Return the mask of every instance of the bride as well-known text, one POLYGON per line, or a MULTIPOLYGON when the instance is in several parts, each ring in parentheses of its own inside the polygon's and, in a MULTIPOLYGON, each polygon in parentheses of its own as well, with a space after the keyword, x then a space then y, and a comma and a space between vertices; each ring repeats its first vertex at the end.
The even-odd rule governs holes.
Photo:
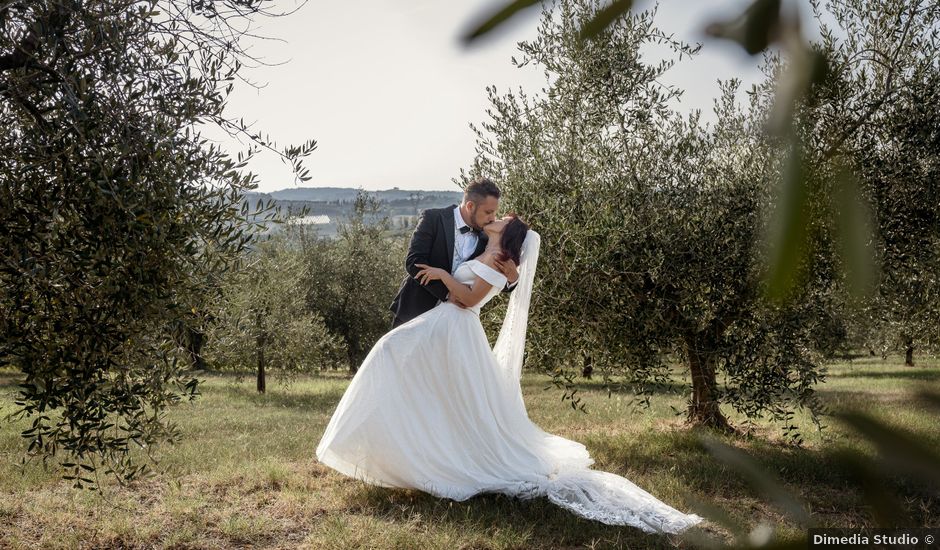
POLYGON ((489 241, 483 254, 460 265, 453 274, 424 265, 415 278, 423 284, 440 279, 450 291, 449 300, 385 334, 370 351, 342 397, 315 451, 319 461, 346 475, 379 486, 418 489, 439 497, 461 501, 487 491, 523 498, 546 496, 553 502, 582 517, 614 525, 630 525, 651 533, 678 533, 702 521, 702 517, 677 511, 621 476, 589 468, 594 462, 583 444, 544 432, 527 417, 520 384, 528 311, 541 238, 519 218, 511 215, 484 226, 489 241), (509 259, 519 266, 519 280, 513 293, 495 347, 491 349, 479 318, 480 309, 504 287, 507 279, 495 266, 509 259))

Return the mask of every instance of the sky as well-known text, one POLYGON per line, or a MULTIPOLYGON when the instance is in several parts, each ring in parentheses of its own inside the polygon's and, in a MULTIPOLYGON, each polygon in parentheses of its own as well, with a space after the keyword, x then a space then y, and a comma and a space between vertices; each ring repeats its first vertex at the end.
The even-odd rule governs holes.
MULTIPOLYGON (((545 84, 541 70, 514 67, 509 59, 517 52, 517 43, 536 36, 538 8, 518 15, 502 28, 467 48, 458 38, 476 20, 509 0, 344 0, 340 2, 278 0, 280 10, 300 9, 286 17, 255 19, 251 32, 266 38, 243 41, 249 53, 268 64, 243 69, 243 76, 261 86, 257 88, 238 82, 228 102, 228 117, 243 120, 282 145, 316 139, 318 147, 305 162, 313 179, 302 183, 295 182, 290 168, 273 153, 258 153, 247 168, 258 175, 259 191, 267 192, 292 187, 359 187, 369 190, 390 189, 459 190, 452 181, 474 156, 475 137, 468 124, 486 120, 486 86, 495 85, 500 92, 521 88, 533 95, 545 84)), ((678 63, 663 80, 686 90, 678 108, 687 111, 701 108, 704 120, 713 120, 711 109, 719 90, 717 81, 735 76, 743 80, 742 91, 762 78, 758 68, 760 57, 751 57, 734 44, 706 38, 701 31, 710 20, 739 13, 748 0, 661 0, 655 24, 682 41, 704 44, 697 57, 678 63)), ((234 155, 248 146, 218 130, 204 133, 234 155)), ((652 9, 653 1, 637 0, 633 10, 652 9)))

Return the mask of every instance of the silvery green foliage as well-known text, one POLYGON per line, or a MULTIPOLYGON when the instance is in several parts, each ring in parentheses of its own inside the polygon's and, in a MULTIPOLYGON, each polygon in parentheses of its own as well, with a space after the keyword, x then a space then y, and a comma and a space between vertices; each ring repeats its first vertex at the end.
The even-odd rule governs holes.
POLYGON ((657 390, 672 388, 666 358, 677 356, 692 369, 694 383, 688 413, 693 420, 716 426, 726 425, 718 404, 728 403, 749 417, 768 415, 787 424, 795 408, 813 402, 812 386, 821 376, 816 358, 808 342, 811 322, 827 304, 809 293, 785 308, 768 305, 761 300, 761 276, 756 243, 763 228, 762 208, 770 204, 780 156, 759 127, 759 115, 767 109, 766 95, 753 91, 749 110, 741 111, 733 101, 738 82, 725 82, 716 108, 718 123, 706 128, 695 114, 683 118, 668 105, 681 92, 661 84, 659 77, 674 64, 672 59, 652 64, 639 55, 641 48, 655 42, 665 45, 677 59, 696 51, 666 36, 653 25, 653 12, 638 13, 619 21, 593 41, 579 41, 576 30, 601 4, 587 0, 558 1, 543 17, 538 38, 520 45, 520 66, 533 64, 547 73, 547 90, 536 97, 490 90, 490 119, 478 129, 478 156, 465 178, 483 174, 495 178, 504 190, 505 207, 518 211, 542 234, 545 253, 533 302, 528 353, 529 363, 554 372, 573 389, 570 375, 589 356, 594 367, 647 399, 657 390))
POLYGON ((396 236, 390 232, 390 221, 378 215, 378 202, 363 192, 359 192, 352 215, 338 224, 338 236, 334 239, 322 238, 309 231, 299 231, 295 237, 301 244, 306 268, 303 283, 303 293, 298 299, 304 300, 306 309, 321 316, 330 333, 338 337, 346 352, 346 358, 350 371, 354 372, 377 340, 390 329, 391 317, 388 308, 405 273, 404 260, 410 236, 396 236))
MULTIPOLYGON (((226 33, 227 21, 214 16, 258 12, 259 0, 222 0, 197 2, 109 0, 3 1, 0 5, 0 214, 4 221, 0 229, 0 363, 24 373, 13 413, 33 420, 24 435, 30 455, 58 459, 78 486, 96 486, 94 475, 101 467, 126 481, 148 466, 130 458, 132 450, 143 448, 149 453, 157 442, 181 435, 165 418, 168 405, 197 396, 197 380, 185 371, 189 362, 185 339, 202 328, 202 308, 217 289, 217 280, 249 242, 252 230, 237 206, 244 191, 254 187, 253 176, 243 173, 247 157, 230 158, 198 133, 202 124, 219 124, 234 132, 245 128, 223 116, 226 97, 239 70, 238 33, 226 33)), ((282 155, 296 164, 315 147, 312 142, 285 150, 282 155)), ((263 137, 250 135, 255 144, 272 146, 263 137)))
MULTIPOLYGON (((940 230, 940 82, 940 4, 926 0, 914 1, 885 0, 877 2, 855 0, 835 2, 828 7, 838 28, 822 26, 823 46, 832 52, 832 74, 818 92, 818 98, 803 130, 807 138, 819 143, 824 155, 851 168, 859 194, 871 208, 877 264, 876 291, 860 300, 860 314, 850 319, 854 332, 868 335, 867 339, 883 353, 897 346, 911 358, 914 349, 936 350, 940 339, 940 230)), ((852 265, 845 268, 850 278, 852 265)))
POLYGON ((258 243, 254 250, 244 256, 242 265, 224 276, 220 299, 207 306, 213 318, 208 332, 205 356, 208 367, 214 370, 228 370, 242 373, 256 371, 259 392, 265 392, 266 371, 274 371, 281 377, 314 372, 334 366, 345 354, 337 337, 330 335, 321 316, 306 310, 303 297, 306 266, 302 251, 290 238, 290 231, 285 231, 258 243))
POLYGON ((932 327, 930 315, 936 312, 937 233, 936 206, 937 5, 926 2, 838 2, 828 7, 848 39, 840 42, 824 27, 822 41, 809 46, 828 68, 792 108, 791 133, 764 132, 788 62, 775 53, 764 53, 765 81, 747 91, 749 103, 744 111, 735 104, 737 80, 723 82, 714 126, 702 126, 696 114, 682 118, 668 104, 680 92, 659 83, 673 60, 651 63, 640 55, 641 48, 658 42, 679 59, 695 50, 664 35, 652 23, 653 12, 638 13, 616 22, 592 41, 579 40, 578 29, 597 12, 600 2, 568 0, 545 12, 537 39, 521 44, 519 66, 533 64, 546 73, 545 92, 535 97, 490 89, 490 119, 478 129, 478 155, 466 178, 481 174, 497 178, 505 190, 504 204, 525 214, 542 235, 553 265, 543 271, 536 299, 530 355, 534 363, 555 370, 574 406, 572 372, 585 362, 622 377, 638 394, 648 397, 659 385, 669 384, 664 358, 674 354, 690 367, 694 383, 688 416, 705 424, 725 425, 718 404, 727 403, 750 418, 771 415, 799 440, 789 420, 795 408, 806 405, 818 411, 812 389, 821 376, 820 354, 831 355, 844 346, 853 321, 860 314, 909 319, 908 326, 932 327), (801 281, 784 301, 766 302, 768 240, 797 247, 786 253, 801 281), (782 217, 785 227, 800 227, 800 238, 772 239, 782 217), (892 257, 919 261, 917 269, 893 268, 892 257), (901 274, 901 283, 875 277, 882 260, 887 274, 901 274), (871 298, 871 288, 880 282, 878 297, 871 298), (870 293, 859 301, 859 289, 870 293))

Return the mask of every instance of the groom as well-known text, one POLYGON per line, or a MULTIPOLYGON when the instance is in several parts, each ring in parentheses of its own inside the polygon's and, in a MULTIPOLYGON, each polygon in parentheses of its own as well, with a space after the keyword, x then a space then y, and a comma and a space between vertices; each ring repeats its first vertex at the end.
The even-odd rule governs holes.
MULTIPOLYGON (((404 278, 398 293, 390 307, 394 315, 392 329, 429 310, 449 298, 446 286, 439 279, 422 286, 414 277, 420 269, 414 264, 425 264, 443 269, 453 274, 461 263, 474 258, 482 253, 487 243, 487 236, 482 230, 484 226, 495 221, 501 192, 493 182, 485 178, 479 178, 466 187, 462 203, 443 208, 424 210, 412 237, 405 263, 408 276, 404 278)), ((497 262, 498 269, 507 277, 508 282, 504 292, 512 291, 518 279, 517 269, 513 261, 497 262)))

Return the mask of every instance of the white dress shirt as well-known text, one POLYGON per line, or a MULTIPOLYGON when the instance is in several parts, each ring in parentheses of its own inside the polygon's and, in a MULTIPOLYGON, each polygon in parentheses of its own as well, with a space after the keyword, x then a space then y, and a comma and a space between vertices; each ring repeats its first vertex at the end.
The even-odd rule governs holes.
POLYGON ((455 273, 460 264, 468 260, 472 255, 478 243, 479 237, 474 231, 461 232, 461 228, 467 226, 460 212, 459 205, 454 208, 455 228, 455 241, 451 274, 455 273))

